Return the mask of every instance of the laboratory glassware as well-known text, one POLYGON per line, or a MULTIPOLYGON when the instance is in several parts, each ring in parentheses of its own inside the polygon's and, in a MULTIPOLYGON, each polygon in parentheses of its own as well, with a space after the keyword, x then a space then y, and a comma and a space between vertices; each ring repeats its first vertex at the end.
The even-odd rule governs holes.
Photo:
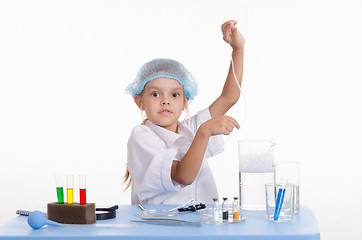
POLYGON ((274 170, 273 166, 274 156, 274 149, 275 143, 273 140, 263 139, 248 139, 246 140, 239 140, 238 143, 239 171, 239 196, 241 209, 250 210, 265 210, 265 184, 274 180, 274 170))

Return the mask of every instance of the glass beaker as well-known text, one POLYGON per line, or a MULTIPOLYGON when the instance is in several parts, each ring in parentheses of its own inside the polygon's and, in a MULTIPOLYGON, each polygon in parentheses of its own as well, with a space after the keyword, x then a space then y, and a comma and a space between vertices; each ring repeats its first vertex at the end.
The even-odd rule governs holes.
POLYGON ((273 166, 274 156, 273 148, 275 144, 274 140, 260 139, 250 139, 246 140, 238 140, 239 166, 239 190, 240 208, 247 210, 265 210, 266 206, 265 201, 265 184, 274 181, 274 170, 273 166))
POLYGON ((297 161, 277 161, 273 163, 275 172, 274 177, 274 182, 280 182, 288 180, 288 183, 294 184, 294 214, 298 214, 300 210, 300 196, 299 191, 300 193, 299 172, 299 162, 297 161))
POLYGON ((272 182, 274 183, 269 183, 265 184, 266 204, 266 211, 267 219, 274 222, 284 222, 291 221, 294 216, 294 184, 289 183, 285 184, 281 183, 276 183, 272 182))

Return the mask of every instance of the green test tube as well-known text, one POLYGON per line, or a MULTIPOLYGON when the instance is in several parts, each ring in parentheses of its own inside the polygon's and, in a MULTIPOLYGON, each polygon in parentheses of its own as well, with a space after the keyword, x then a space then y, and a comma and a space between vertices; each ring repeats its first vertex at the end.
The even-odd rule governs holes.
POLYGON ((64 203, 63 185, 63 178, 62 174, 56 174, 55 178, 56 182, 56 187, 58 202, 58 204, 60 204, 64 203))

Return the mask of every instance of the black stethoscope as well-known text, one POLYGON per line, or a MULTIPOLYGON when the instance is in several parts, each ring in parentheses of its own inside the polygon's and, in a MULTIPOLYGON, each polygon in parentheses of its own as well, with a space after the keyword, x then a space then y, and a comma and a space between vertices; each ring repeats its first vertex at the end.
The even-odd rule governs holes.
POLYGON ((119 208, 118 205, 114 205, 114 206, 107 208, 96 208, 96 220, 102 220, 111 219, 116 217, 116 210, 119 208))

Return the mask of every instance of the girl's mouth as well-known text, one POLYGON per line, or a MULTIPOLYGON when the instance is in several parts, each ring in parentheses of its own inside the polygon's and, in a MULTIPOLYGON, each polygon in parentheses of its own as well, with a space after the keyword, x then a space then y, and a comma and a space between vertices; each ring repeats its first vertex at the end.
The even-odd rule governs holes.
POLYGON ((162 110, 158 113, 166 115, 168 114, 171 114, 172 112, 168 110, 162 110))

